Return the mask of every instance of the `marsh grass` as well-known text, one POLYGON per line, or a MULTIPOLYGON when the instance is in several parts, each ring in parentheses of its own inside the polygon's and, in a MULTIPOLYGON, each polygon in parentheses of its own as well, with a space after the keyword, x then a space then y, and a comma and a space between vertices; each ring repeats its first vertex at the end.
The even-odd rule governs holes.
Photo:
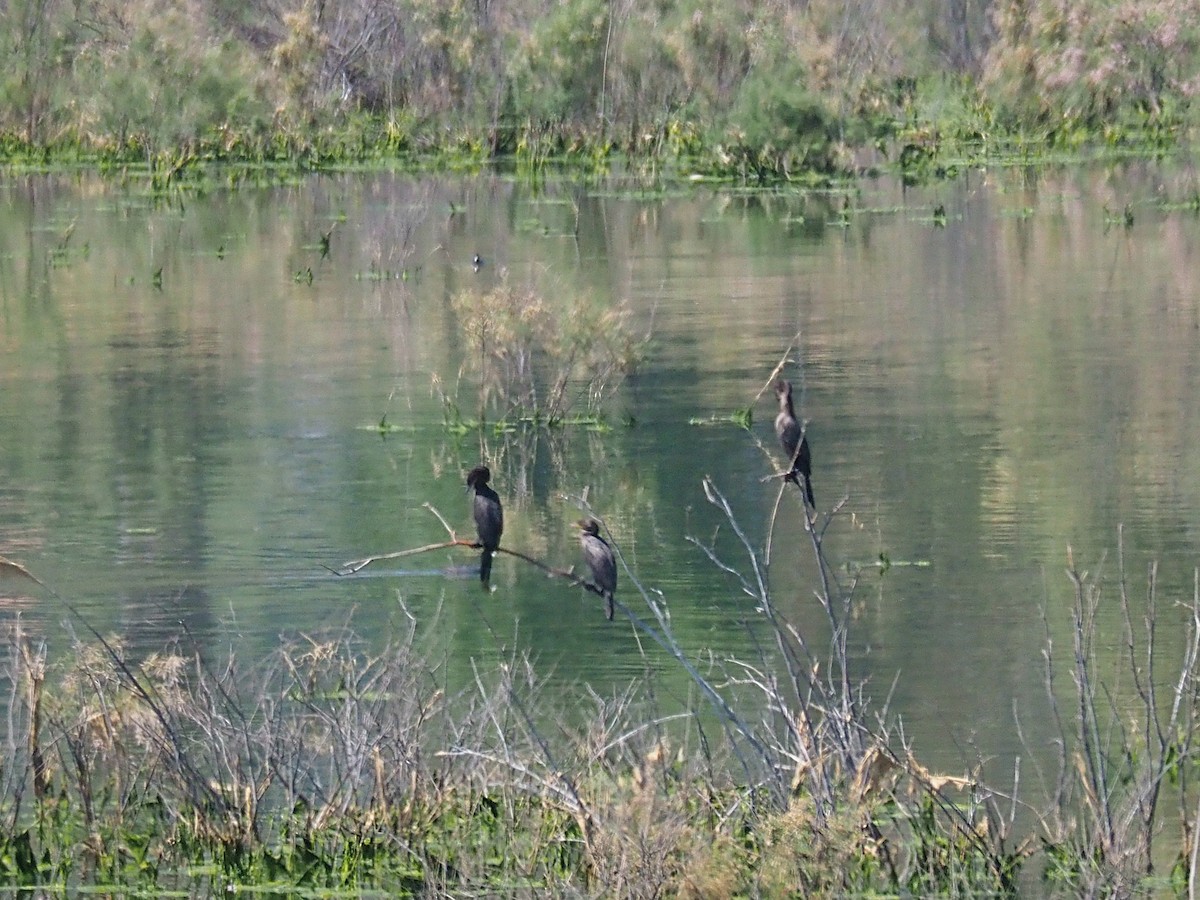
POLYGON ((368 654, 350 631, 292 641, 252 670, 229 658, 217 668, 177 646, 134 665, 112 641, 84 644, 67 667, 49 674, 44 653, 16 627, 10 632, 8 741, 0 802, 6 834, 0 854, 0 881, 11 886, 172 884, 188 869, 203 871, 218 891, 238 885, 285 884, 320 889, 377 887, 396 891, 558 887, 585 893, 597 879, 633 896, 655 894, 708 851, 712 824, 737 812, 737 792, 708 778, 696 783, 692 745, 667 736, 672 719, 654 714, 634 689, 609 700, 584 691, 577 697, 551 699, 530 662, 516 656, 475 675, 473 687, 451 694, 441 682, 439 660, 425 654, 412 619, 406 632, 382 651, 368 654), (578 702, 585 712, 567 714, 567 704, 578 702))

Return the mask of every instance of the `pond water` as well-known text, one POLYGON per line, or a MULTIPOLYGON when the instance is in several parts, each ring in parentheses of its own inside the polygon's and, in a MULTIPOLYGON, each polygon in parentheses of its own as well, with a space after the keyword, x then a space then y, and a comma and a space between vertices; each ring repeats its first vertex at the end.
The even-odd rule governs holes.
MULTIPOLYGON (((819 514, 840 503, 824 547, 845 582, 860 567, 851 638, 855 666, 877 705, 889 698, 921 754, 949 764, 980 752, 1003 763, 1022 751, 1012 724, 1015 706, 1032 744, 1049 739, 1042 653, 1048 626, 1059 649, 1069 647, 1068 545, 1082 567, 1114 572, 1119 525, 1138 602, 1149 562, 1160 563, 1160 616, 1174 626, 1200 556, 1199 434, 1200 222, 1193 205, 1200 181, 1190 165, 1135 163, 1056 170, 997 170, 914 190, 882 178, 845 193, 719 191, 699 185, 665 193, 565 181, 536 186, 505 178, 350 174, 152 202, 140 190, 85 175, 0 179, 0 553, 25 564, 101 631, 144 653, 181 639, 188 647, 261 656, 285 636, 349 627, 369 646, 404 628, 410 616, 445 644, 448 682, 468 678, 471 664, 529 651, 552 685, 585 682, 606 694, 655 667, 681 701, 691 691, 683 674, 625 621, 605 622, 597 599, 508 556, 497 559, 492 594, 481 592, 469 550, 445 550, 376 563, 354 577, 336 578, 324 566, 446 539, 427 502, 469 535, 465 471, 486 460, 506 509, 505 544, 561 568, 577 562, 578 497, 604 518, 626 561, 617 595, 646 618, 629 573, 665 599, 679 643, 695 661, 756 655, 754 604, 686 538, 716 539, 724 559, 745 568, 727 523, 704 499, 704 475, 726 495, 751 541, 765 541, 779 488, 768 376, 782 358, 808 426, 819 514), (479 389, 453 298, 485 294, 501 281, 546 296, 627 305, 631 330, 651 336, 638 369, 606 395, 609 428, 457 432, 444 424, 443 391, 474 411, 479 389), (693 424, 753 406, 753 425, 693 424)), ((812 555, 795 491, 780 506, 769 573, 775 602, 804 632, 821 633, 812 555)), ((62 649, 81 628, 59 601, 11 578, 0 581, 0 613, 62 649)), ((1102 650, 1114 661, 1122 645, 1120 615, 1111 603, 1100 612, 1102 650)))

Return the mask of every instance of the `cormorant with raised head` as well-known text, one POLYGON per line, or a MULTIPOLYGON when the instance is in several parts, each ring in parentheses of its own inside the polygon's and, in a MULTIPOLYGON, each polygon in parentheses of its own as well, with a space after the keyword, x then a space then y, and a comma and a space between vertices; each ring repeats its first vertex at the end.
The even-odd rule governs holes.
POLYGON ((795 483, 802 488, 805 500, 809 506, 816 507, 811 482, 811 454, 804 430, 796 418, 793 404, 791 383, 781 378, 775 385, 775 392, 779 402, 780 410, 775 420, 775 430, 790 466, 786 479, 795 483))
POLYGON ((480 564, 480 579, 485 587, 489 586, 493 556, 500 543, 500 539, 503 531, 503 512, 500 500, 496 493, 488 484, 491 474, 487 466, 477 466, 471 470, 466 479, 468 489, 474 489, 473 513, 478 539, 483 549, 480 564))
POLYGON ((580 520, 577 524, 580 529, 580 542, 584 560, 590 571, 593 583, 600 589, 605 600, 605 618, 611 621, 614 615, 614 595, 617 578, 616 562, 612 548, 599 534, 599 522, 591 516, 580 520))

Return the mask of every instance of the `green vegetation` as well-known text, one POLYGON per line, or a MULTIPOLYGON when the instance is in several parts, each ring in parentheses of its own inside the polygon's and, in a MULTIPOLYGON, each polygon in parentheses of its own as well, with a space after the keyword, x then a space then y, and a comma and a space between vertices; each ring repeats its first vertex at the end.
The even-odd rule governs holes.
POLYGON ((1050 147, 1094 144, 1160 147, 1176 141, 1193 121, 1200 41, 1196 0, 1089 2, 1064 7, 1060 0, 920 0, 907 4, 849 3, 760 4, 744 0, 673 0, 657 4, 524 0, 502 5, 415 0, 327 5, 298 0, 273 5, 206 0, 184 6, 161 1, 8 0, 0 17, 0 158, 20 167, 78 162, 105 167, 145 164, 168 183, 204 161, 308 167, 367 163, 468 165, 506 157, 530 173, 557 159, 606 170, 619 157, 639 170, 750 179, 826 176, 889 160, 909 174, 938 174, 969 161, 1027 158, 1050 147))

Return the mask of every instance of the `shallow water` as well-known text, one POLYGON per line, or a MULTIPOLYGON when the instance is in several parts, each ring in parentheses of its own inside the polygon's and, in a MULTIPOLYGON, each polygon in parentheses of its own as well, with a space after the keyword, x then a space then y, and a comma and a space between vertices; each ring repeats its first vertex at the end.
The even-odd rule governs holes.
MULTIPOLYGON (((583 494, 606 521, 626 560, 618 595, 646 617, 629 575, 665 597, 679 641, 695 660, 756 655, 753 603, 688 540, 716 534, 723 558, 745 568, 727 523, 705 500, 700 479, 710 475, 753 541, 765 540, 778 489, 768 376, 784 354, 808 428, 820 513, 840 503, 825 545, 844 582, 862 568, 854 602, 853 658, 877 705, 889 699, 921 753, 949 763, 979 752, 1002 762, 1021 752, 1011 721, 1016 707, 1034 744, 1048 738, 1041 652, 1048 626, 1059 648, 1068 646, 1067 546, 1081 566, 1114 574, 1119 525, 1138 603, 1149 561, 1160 561, 1162 617, 1173 626, 1200 553, 1200 459, 1195 455, 1200 219, 1182 203, 1198 189, 1190 166, 1130 164, 1063 171, 970 173, 956 182, 909 190, 890 180, 866 182, 856 194, 718 192, 699 186, 665 194, 563 182, 533 188, 507 179, 350 175, 159 202, 91 176, 5 177, 0 193, 0 553, 28 565, 98 629, 145 653, 170 642, 260 657, 284 636, 349 626, 378 645, 409 620, 445 641, 451 680, 468 676, 470 664, 528 650, 553 683, 589 682, 602 694, 656 668, 679 699, 690 691, 676 664, 637 639, 628 622, 605 623, 596 599, 507 556, 497 560, 492 594, 480 591, 469 551, 442 551, 378 563, 347 579, 322 567, 446 539, 427 503, 469 533, 464 471, 485 458, 506 506, 505 544, 563 568, 577 561, 573 523, 583 494), (608 397, 610 429, 455 434, 444 427, 441 390, 472 411, 476 395, 451 297, 487 290, 503 277, 552 297, 572 293, 629 306, 635 331, 652 335, 645 362, 608 397), (753 404, 754 426, 688 424, 753 404), (327 258, 319 238, 332 227, 327 258)), ((786 495, 775 526, 770 577, 775 600, 806 634, 823 635, 809 543, 795 495, 786 495)), ((2 610, 61 649, 80 628, 61 603, 4 578, 2 610)), ((1123 638, 1115 604, 1101 609, 1102 651, 1114 665, 1123 638)))

